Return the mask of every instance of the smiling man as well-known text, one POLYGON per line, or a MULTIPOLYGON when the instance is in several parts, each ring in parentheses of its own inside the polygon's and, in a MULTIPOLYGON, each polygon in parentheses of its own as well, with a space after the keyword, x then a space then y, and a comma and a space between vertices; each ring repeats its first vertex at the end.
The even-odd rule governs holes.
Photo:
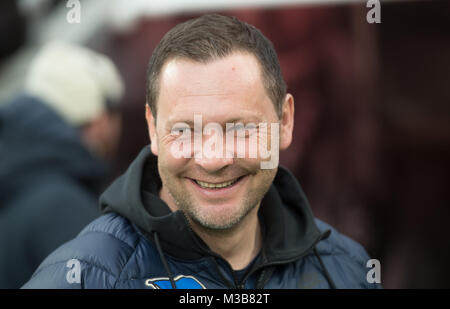
MULTIPOLYGON (((213 251, 221 255, 236 269, 244 268, 257 254, 261 247, 261 233, 257 215, 260 203, 272 183, 277 169, 261 169, 258 157, 253 159, 246 155, 245 147, 256 146, 245 143, 240 144, 244 158, 229 156, 224 152, 208 156, 203 147, 198 147, 200 152, 193 151, 190 157, 178 159, 174 158, 172 145, 180 137, 172 131, 174 123, 188 123, 197 115, 201 116, 202 122, 220 124, 225 130, 226 124, 243 123, 281 123, 282 130, 281 141, 281 148, 287 148, 291 139, 293 119, 293 100, 291 95, 287 95, 280 103, 282 116, 280 121, 275 107, 264 88, 260 66, 254 55, 246 51, 235 50, 228 55, 205 64, 182 58, 175 58, 166 62, 161 71, 157 114, 152 114, 151 109, 147 104, 146 116, 149 127, 152 153, 158 157, 158 169, 162 182, 162 187, 159 195, 173 212, 180 210, 184 212, 194 231, 205 241, 213 251)), ((206 129, 186 127, 195 137, 200 136, 204 144, 215 136, 202 134, 206 129)), ((258 140, 267 138, 265 133, 258 140)), ((252 133, 258 136, 259 130, 252 133)), ((244 140, 250 137, 243 135, 244 140)))
POLYGON ((294 99, 286 90, 276 54, 272 45, 257 29, 234 18, 211 14, 179 24, 166 34, 153 53, 148 70, 146 117, 151 144, 143 149, 124 175, 115 181, 101 198, 101 208, 105 214, 85 228, 75 239, 59 248, 43 262, 24 288, 55 287, 62 288, 373 288, 380 286, 368 282, 366 264, 369 258, 361 246, 313 216, 303 191, 292 174, 278 164, 278 152, 289 147, 292 140, 294 99))

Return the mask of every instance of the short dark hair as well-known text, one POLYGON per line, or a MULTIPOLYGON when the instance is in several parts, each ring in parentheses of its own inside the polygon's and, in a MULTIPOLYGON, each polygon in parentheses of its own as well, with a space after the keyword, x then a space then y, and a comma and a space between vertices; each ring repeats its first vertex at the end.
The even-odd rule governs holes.
POLYGON ((156 120, 156 102, 158 98, 160 72, 164 64, 169 60, 175 58, 184 58, 204 63, 225 57, 237 51, 252 53, 258 60, 262 70, 264 86, 275 107, 277 114, 281 117, 283 100, 286 94, 286 86, 282 76, 280 67, 276 52, 271 42, 257 29, 253 26, 241 21, 236 18, 217 14, 208 14, 179 24, 166 33, 153 52, 147 69, 146 99, 156 120))

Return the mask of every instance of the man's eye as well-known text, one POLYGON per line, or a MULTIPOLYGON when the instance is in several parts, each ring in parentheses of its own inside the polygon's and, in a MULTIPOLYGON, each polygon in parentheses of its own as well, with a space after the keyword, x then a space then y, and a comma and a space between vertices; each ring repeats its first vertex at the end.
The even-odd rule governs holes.
POLYGON ((244 124, 235 124, 235 125, 231 127, 229 131, 232 131, 242 133, 245 131, 246 134, 250 134, 254 133, 257 128, 256 125, 252 124, 242 125, 244 124))
POLYGON ((174 128, 171 130, 171 134, 178 135, 186 133, 190 133, 191 129, 192 128, 186 127, 181 127, 177 128, 174 128))

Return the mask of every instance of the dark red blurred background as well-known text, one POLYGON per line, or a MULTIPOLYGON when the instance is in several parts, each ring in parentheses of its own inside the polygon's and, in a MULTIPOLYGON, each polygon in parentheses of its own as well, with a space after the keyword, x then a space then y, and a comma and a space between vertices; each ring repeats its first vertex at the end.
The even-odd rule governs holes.
MULTIPOLYGON (((273 42, 278 54, 289 92, 294 95, 296 107, 294 142, 290 149, 282 154, 281 162, 295 173, 307 194, 316 215, 363 244, 371 256, 381 261, 383 286, 387 288, 419 288, 450 287, 448 281, 450 249, 448 238, 450 230, 450 206, 448 192, 450 181, 450 11, 448 2, 419 2, 382 4, 381 24, 366 23, 367 8, 363 5, 350 5, 237 10, 219 12, 237 17, 256 26, 273 42)), ((176 24, 197 15, 176 16, 141 20, 138 26, 130 33, 112 36, 101 49, 115 60, 124 75, 127 89, 123 107, 124 127, 119 155, 116 164, 116 174, 121 174, 148 139, 144 115, 146 66, 153 49, 165 33, 176 24)))

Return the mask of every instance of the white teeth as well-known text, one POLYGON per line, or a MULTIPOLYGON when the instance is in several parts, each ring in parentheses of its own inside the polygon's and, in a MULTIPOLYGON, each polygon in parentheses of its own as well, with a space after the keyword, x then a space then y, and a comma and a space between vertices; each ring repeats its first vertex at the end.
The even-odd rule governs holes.
POLYGON ((197 180, 195 180, 197 184, 204 188, 221 188, 229 186, 233 184, 237 181, 238 178, 235 179, 227 182, 216 184, 215 184, 204 182, 197 180))

